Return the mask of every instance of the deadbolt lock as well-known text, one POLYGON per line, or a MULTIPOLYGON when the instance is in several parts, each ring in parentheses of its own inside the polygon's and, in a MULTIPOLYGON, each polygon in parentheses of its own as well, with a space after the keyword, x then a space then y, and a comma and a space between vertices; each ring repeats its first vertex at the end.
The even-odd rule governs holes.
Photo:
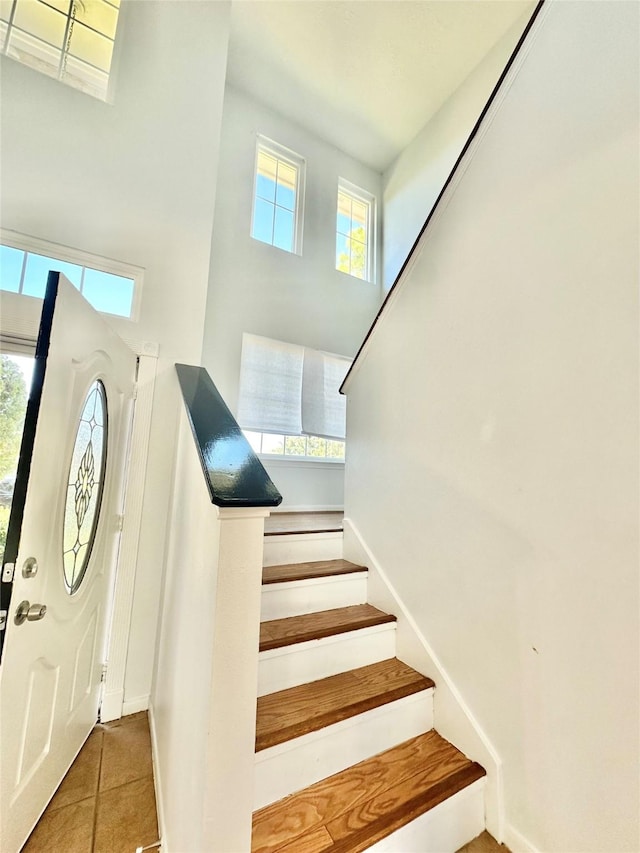
POLYGON ((35 558, 30 557, 25 560, 22 569, 22 574, 24 578, 34 578, 38 571, 38 564, 35 558))

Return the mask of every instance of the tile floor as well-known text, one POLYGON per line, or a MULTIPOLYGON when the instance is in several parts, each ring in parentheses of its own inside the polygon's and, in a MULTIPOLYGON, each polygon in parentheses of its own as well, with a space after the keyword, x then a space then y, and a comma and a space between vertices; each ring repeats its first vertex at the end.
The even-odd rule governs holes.
MULTIPOLYGON (((135 853, 136 848, 154 844, 158 839, 158 833, 148 720, 145 711, 111 723, 97 725, 91 734, 24 847, 22 853, 135 853)), ((458 853, 509 853, 506 847, 497 843, 488 833, 484 833, 462 848, 458 853)))
POLYGON ((134 853, 137 847, 150 845, 158 840, 158 834, 148 721, 146 712, 141 712, 112 723, 97 725, 91 734, 24 847, 22 853, 134 853))

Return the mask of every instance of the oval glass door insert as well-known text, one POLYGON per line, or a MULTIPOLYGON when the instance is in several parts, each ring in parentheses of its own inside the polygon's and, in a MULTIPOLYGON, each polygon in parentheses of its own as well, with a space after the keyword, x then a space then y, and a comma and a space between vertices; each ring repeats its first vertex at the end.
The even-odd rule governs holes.
POLYGON ((105 388, 99 379, 90 386, 83 408, 75 439, 67 487, 64 522, 63 553, 63 567, 65 587, 71 596, 78 590, 84 578, 96 535, 105 478, 108 418, 105 388))

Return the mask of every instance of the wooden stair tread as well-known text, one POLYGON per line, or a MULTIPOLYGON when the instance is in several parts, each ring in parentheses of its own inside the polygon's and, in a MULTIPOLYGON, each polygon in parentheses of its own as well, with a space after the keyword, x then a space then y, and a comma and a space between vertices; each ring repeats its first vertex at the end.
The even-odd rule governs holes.
POLYGON ((324 577, 331 577, 366 571, 366 567, 360 566, 343 559, 334 559, 336 560, 318 561, 271 566, 263 569, 262 580, 263 585, 324 577))
POLYGON ((393 658, 260 697, 257 704, 256 752, 325 727, 353 716, 413 694, 434 687, 434 682, 397 659, 393 658))
POLYGON ((259 650, 264 651, 316 639, 320 639, 350 631, 396 621, 396 617, 385 613, 368 604, 360 604, 314 613, 262 622, 260 626, 260 641, 259 650))
POLYGON ((254 813, 253 820, 252 853, 292 853, 297 850, 312 853, 358 853, 440 803, 485 775, 483 768, 468 759, 458 750, 432 730, 366 760, 254 813))

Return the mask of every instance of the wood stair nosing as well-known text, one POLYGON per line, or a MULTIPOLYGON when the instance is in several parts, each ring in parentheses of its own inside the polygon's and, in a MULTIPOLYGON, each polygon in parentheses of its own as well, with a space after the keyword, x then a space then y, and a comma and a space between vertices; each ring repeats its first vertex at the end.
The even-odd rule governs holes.
POLYGON ((262 622, 260 626, 260 635, 259 652, 267 651, 312 640, 318 640, 328 637, 396 621, 396 616, 385 613, 368 604, 360 604, 341 608, 262 622))
POLYGON ((259 697, 257 705, 256 745, 257 752, 329 726, 434 687, 434 682, 395 658, 392 658, 312 682, 259 697))
POLYGON ((486 772, 432 730, 359 763, 264 808, 254 813, 252 845, 252 853, 282 853, 286 850, 326 850, 332 853, 356 853, 385 837, 483 777, 486 772), (331 841, 331 846, 312 848, 306 843, 315 837, 322 838, 321 829, 325 829, 331 841))
POLYGON ((343 559, 335 560, 313 561, 298 563, 271 566, 263 568, 262 581, 263 585, 321 578, 338 577, 350 574, 366 572, 366 566, 360 566, 343 559))

